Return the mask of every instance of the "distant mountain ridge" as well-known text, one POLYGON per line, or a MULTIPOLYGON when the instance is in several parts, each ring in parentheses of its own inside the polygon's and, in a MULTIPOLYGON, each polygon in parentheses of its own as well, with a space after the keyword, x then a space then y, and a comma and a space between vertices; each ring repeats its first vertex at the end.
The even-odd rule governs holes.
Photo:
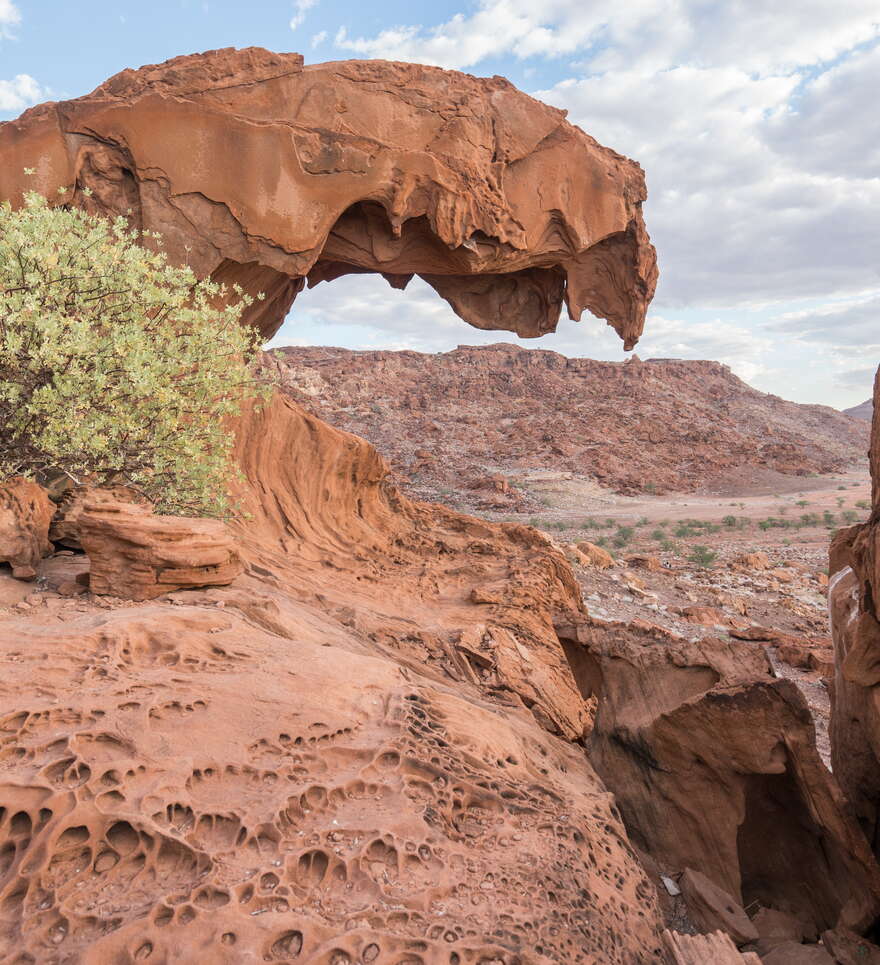
POLYGON ((269 357, 287 391, 325 420, 370 440, 398 471, 418 487, 459 489, 491 476, 537 469, 569 470, 621 492, 690 492, 730 472, 771 471, 792 475, 837 472, 865 457, 869 427, 827 406, 796 404, 751 388, 720 363, 708 361, 658 360, 644 362, 635 357, 621 363, 569 358, 553 352, 500 343, 481 347, 461 346, 447 353, 425 354, 409 351, 357 351, 324 347, 286 347, 273 350, 269 357))
POLYGON ((858 405, 845 409, 844 413, 852 417, 869 421, 873 420, 873 400, 869 399, 858 405))

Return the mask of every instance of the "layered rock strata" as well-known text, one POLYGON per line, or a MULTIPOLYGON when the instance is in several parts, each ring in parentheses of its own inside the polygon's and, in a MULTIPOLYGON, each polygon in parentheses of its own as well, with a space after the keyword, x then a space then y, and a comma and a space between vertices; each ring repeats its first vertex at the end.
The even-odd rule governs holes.
POLYGON ((89 584, 93 593, 143 601, 185 588, 229 585, 242 571, 242 562, 235 542, 223 521, 169 516, 155 516, 149 507, 120 500, 109 493, 98 491, 84 502, 76 521, 76 536, 90 561, 89 584))

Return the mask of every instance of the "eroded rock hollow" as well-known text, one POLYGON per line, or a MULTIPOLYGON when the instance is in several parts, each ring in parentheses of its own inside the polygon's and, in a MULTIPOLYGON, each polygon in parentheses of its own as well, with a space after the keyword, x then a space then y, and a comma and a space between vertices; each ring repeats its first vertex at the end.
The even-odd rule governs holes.
POLYGON ((226 49, 117 74, 85 98, 37 107, 0 128, 0 197, 16 201, 28 187, 55 198, 59 188, 70 187, 66 200, 105 214, 129 214, 135 226, 161 232, 170 256, 207 275, 268 295, 249 316, 267 338, 275 334, 300 289, 353 272, 378 272, 399 289, 418 273, 471 325, 534 337, 555 330, 563 303, 574 320, 586 309, 610 322, 630 348, 638 340, 657 279, 655 253, 644 228, 641 207, 646 195, 642 169, 565 121, 565 113, 526 96, 502 78, 481 79, 436 68, 378 61, 354 61, 304 66, 301 55, 226 49))

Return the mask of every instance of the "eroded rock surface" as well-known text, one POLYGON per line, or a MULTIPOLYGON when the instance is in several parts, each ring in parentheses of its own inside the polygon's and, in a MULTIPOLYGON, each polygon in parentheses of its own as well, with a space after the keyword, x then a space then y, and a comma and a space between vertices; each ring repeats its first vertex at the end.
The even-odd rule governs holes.
POLYGON ((17 477, 0 487, 0 563, 11 564, 13 575, 22 579, 32 579, 36 574, 35 568, 40 559, 51 551, 48 534, 54 508, 43 488, 31 481, 17 477))
POLYGON ((0 124, 0 197, 18 201, 23 189, 36 188, 53 199, 59 187, 71 187, 73 202, 104 214, 130 214, 136 226, 161 232, 170 255, 199 272, 268 295, 248 316, 268 338, 277 330, 300 288, 353 272, 380 272, 396 287, 404 287, 415 273, 427 280, 464 320, 481 329, 504 328, 530 338, 555 329, 563 302, 574 320, 586 309, 610 322, 630 348, 638 340, 657 279, 656 257, 645 230, 640 207, 646 196, 642 169, 567 122, 564 112, 531 99, 500 77, 484 79, 427 66, 364 60, 304 66, 301 55, 229 48, 117 74, 85 98, 33 108, 16 121, 0 124), (37 168, 33 179, 22 174, 24 167, 37 168))
POLYGON ((539 533, 526 527, 493 525, 404 499, 389 483, 383 462, 366 442, 326 426, 284 398, 277 399, 242 422, 238 455, 248 482, 241 495, 251 518, 237 524, 247 571, 231 587, 175 593, 172 600, 131 603, 55 599, 0 616, 2 734, 0 951, 46 961, 202 960, 415 963, 661 963, 661 921, 655 893, 608 793, 577 742, 593 714, 570 669, 553 624, 583 613, 567 561, 539 533))

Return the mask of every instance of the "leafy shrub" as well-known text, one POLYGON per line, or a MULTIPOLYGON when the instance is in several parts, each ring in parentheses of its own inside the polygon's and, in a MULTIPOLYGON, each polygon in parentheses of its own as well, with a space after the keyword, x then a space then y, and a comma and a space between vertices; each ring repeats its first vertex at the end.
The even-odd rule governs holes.
POLYGON ((145 495, 160 511, 218 515, 228 513, 233 437, 228 418, 239 413, 245 395, 259 394, 251 365, 257 335, 239 323, 249 298, 237 287, 232 301, 222 286, 197 279, 189 268, 172 266, 163 253, 145 249, 123 217, 110 221, 65 207, 53 207, 37 193, 27 193, 22 209, 14 211, 8 202, 0 203, 0 478, 18 474, 34 476, 63 472, 76 481, 124 483, 145 495))
POLYGON ((709 567, 717 558, 717 553, 711 550, 706 545, 695 545, 692 549, 692 551, 688 557, 689 561, 701 567, 709 567))
POLYGON ((722 518, 722 523, 729 528, 735 528, 737 524, 737 517, 733 515, 728 515, 722 518))
POLYGON ((635 531, 632 526, 619 526, 611 541, 615 547, 620 548, 626 546, 632 538, 635 531))

